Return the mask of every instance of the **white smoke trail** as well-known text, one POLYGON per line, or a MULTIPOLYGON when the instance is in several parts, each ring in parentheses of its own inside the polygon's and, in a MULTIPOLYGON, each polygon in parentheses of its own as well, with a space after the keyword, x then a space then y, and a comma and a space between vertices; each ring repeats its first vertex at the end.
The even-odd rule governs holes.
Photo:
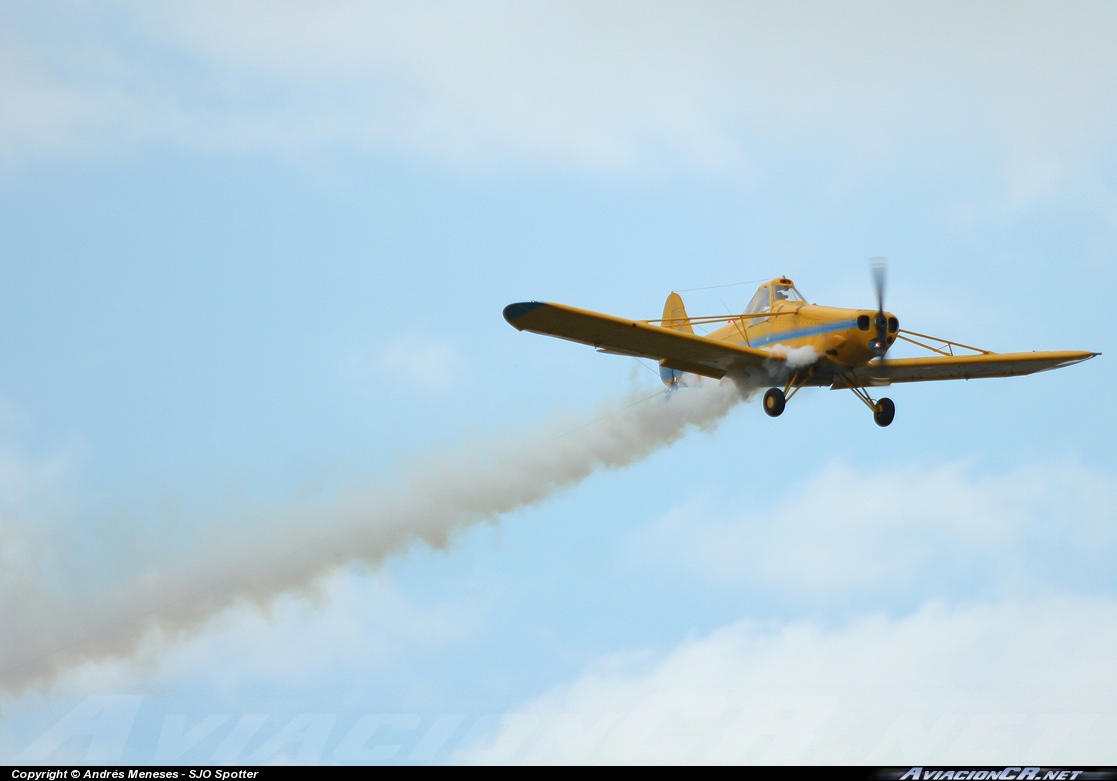
POLYGON ((787 370, 804 368, 813 364, 819 359, 820 354, 814 346, 806 345, 796 348, 790 348, 782 344, 776 344, 767 349, 774 355, 784 360, 780 362, 772 362, 771 366, 766 366, 772 374, 786 374, 787 370))
POLYGON ((0 520, 0 616, 0 688, 16 691, 32 684, 48 684, 59 674, 84 662, 127 656, 150 638, 171 639, 195 629, 222 609, 244 599, 264 603, 285 592, 306 587, 337 568, 355 560, 372 565, 419 542, 442 548, 462 529, 533 504, 601 469, 626 466, 673 442, 693 428, 711 430, 744 394, 729 380, 674 394, 616 400, 587 416, 552 420, 535 429, 515 432, 488 446, 425 459, 408 477, 392 485, 371 486, 325 507, 292 509, 264 516, 235 518, 171 552, 171 530, 165 528, 145 545, 136 528, 118 527, 96 547, 105 553, 107 567, 82 567, 82 557, 97 556, 86 537, 39 536, 7 518, 0 520))

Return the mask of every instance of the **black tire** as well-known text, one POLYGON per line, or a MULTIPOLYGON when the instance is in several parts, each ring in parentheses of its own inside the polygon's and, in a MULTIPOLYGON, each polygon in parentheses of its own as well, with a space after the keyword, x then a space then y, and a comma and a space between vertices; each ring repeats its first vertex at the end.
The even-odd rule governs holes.
POLYGON ((778 417, 783 413, 785 406, 785 397, 783 391, 777 388, 771 388, 765 394, 763 400, 763 405, 765 413, 771 417, 778 417))
POLYGON ((888 397, 882 397, 877 403, 874 413, 874 420, 879 427, 887 427, 893 422, 895 415, 895 404, 888 397))

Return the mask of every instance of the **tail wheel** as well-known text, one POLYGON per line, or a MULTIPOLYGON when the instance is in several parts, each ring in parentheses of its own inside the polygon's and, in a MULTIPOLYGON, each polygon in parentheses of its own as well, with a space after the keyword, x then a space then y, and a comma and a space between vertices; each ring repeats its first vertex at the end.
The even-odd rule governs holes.
POLYGON ((874 411, 874 420, 879 427, 888 427, 893 421, 895 414, 895 406, 892 400, 885 396, 877 401, 874 411))
POLYGON ((771 417, 777 417, 781 415, 785 407, 785 396, 782 390, 775 388, 771 388, 764 394, 763 403, 765 413, 771 417))

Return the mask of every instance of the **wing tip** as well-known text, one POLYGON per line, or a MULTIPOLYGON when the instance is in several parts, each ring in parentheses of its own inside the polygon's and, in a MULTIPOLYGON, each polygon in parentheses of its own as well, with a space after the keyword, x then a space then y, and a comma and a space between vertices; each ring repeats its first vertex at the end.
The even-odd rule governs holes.
POLYGON ((523 330, 521 326, 517 325, 516 321, 525 315, 544 305, 542 302, 532 301, 530 302, 520 302, 510 304, 504 308, 503 313, 504 319, 511 325, 519 330, 523 330))
POLYGON ((1102 352, 1086 351, 1081 351, 1070 360, 1067 365, 1083 362, 1102 355, 1102 352))

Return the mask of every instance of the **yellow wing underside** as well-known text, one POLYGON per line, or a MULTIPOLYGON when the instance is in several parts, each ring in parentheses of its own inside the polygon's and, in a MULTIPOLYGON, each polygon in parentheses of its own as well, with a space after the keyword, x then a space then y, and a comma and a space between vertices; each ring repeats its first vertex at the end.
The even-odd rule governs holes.
POLYGON ((706 338, 649 324, 558 304, 529 302, 511 305, 505 309, 505 317, 514 328, 552 336, 592 346, 604 352, 658 360, 669 368, 719 379, 734 371, 759 368, 774 357, 763 351, 706 338))
MULTIPOLYGON (((785 359, 768 352, 649 324, 558 304, 534 302, 510 304, 504 311, 505 318, 517 329, 548 335, 592 346, 604 352, 656 360, 668 368, 719 379, 728 375, 764 368, 778 375, 785 359)), ((1026 375, 1070 365, 1093 357, 1096 353, 1081 351, 1056 351, 906 358, 877 361, 855 368, 840 367, 823 359, 827 370, 817 372, 818 381, 806 384, 832 385, 837 388, 887 385, 891 383, 1026 375)))
MULTIPOLYGON (((890 359, 881 362, 875 361, 847 372, 857 385, 886 385, 894 383, 940 380, 1019 376, 1064 367, 1093 357, 1096 353, 1080 351, 1036 351, 1019 353, 990 353, 978 355, 948 356, 890 359)), ((835 381, 836 386, 843 387, 840 381, 835 381)))

